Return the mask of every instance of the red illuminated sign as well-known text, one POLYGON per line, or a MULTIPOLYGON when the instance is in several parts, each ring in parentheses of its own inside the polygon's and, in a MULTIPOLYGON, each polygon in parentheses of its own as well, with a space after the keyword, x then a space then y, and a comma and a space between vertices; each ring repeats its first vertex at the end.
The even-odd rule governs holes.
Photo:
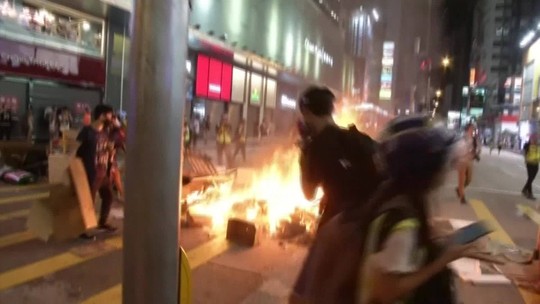
POLYGON ((226 101, 230 101, 231 97, 232 77, 232 65, 213 58, 210 58, 204 55, 199 55, 197 59, 197 70, 195 90, 196 96, 199 97, 214 99, 226 101))

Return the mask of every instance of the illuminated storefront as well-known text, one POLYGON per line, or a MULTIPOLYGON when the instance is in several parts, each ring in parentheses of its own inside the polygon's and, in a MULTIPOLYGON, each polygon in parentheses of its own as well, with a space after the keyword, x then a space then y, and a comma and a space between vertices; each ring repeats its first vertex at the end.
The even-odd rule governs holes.
POLYGON ((540 47, 540 37, 525 50, 524 54, 521 98, 520 115, 521 126, 520 135, 525 137, 522 141, 527 139, 525 133, 521 130, 526 129, 532 132, 538 132, 538 123, 540 116, 540 47), (524 127, 524 123, 528 121, 531 126, 524 127))
POLYGON ((274 78, 276 74, 275 70, 241 56, 223 56, 224 52, 219 52, 215 46, 205 49, 206 53, 197 53, 194 93, 194 99, 191 113, 191 117, 197 116, 202 119, 208 119, 211 127, 217 125, 223 114, 227 114, 232 125, 236 127, 242 119, 246 120, 248 135, 257 137, 260 124, 264 121, 273 124, 276 101, 277 80, 274 78), (224 59, 218 59, 212 56, 220 57, 224 59))
MULTIPOLYGON (((77 125, 86 107, 92 107, 103 100, 106 83, 107 66, 106 59, 105 19, 47 1, 34 0, 30 1, 0 1, 0 102, 11 102, 17 121, 23 122, 31 105, 35 119, 42 117, 46 109, 68 107, 77 125)), ((36 120, 36 139, 45 141, 48 137, 48 125, 36 120)), ((14 136, 20 136, 22 124, 17 124, 14 129, 14 136)))
POLYGON ((345 56, 345 40, 342 30, 335 21, 321 14, 321 10, 308 1, 264 1, 236 0, 234 1, 194 1, 190 17, 190 25, 199 31, 220 40, 225 44, 252 54, 283 67, 292 73, 303 78, 308 82, 325 84, 338 91, 343 91, 343 80, 342 73, 345 56))

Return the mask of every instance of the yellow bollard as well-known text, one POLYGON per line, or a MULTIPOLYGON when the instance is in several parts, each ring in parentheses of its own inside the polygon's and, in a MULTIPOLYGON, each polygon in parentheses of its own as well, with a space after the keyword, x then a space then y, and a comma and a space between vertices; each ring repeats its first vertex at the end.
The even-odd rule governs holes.
POLYGON ((191 291, 192 293, 191 284, 191 269, 188 258, 186 253, 182 247, 180 247, 181 256, 180 261, 180 289, 179 287, 180 294, 179 298, 180 300, 180 304, 191 304, 191 291))

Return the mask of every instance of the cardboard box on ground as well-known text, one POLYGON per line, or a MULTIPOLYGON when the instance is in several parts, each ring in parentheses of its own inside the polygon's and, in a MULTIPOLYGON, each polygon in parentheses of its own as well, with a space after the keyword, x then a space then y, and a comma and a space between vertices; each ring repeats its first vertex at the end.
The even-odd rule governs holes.
POLYGON ((43 199, 33 203, 28 220, 28 227, 30 231, 40 238, 46 241, 50 240, 54 240, 58 241, 76 238, 82 233, 97 226, 96 214, 90 189, 82 161, 71 154, 51 154, 49 157, 49 172, 50 194, 49 198, 43 199))

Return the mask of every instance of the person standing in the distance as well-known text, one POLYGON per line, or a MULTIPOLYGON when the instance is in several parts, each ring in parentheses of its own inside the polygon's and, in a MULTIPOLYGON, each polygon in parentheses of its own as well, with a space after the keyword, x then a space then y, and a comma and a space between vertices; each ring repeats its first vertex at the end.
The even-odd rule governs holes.
POLYGON ((83 119, 82 120, 83 126, 89 126, 91 123, 91 111, 89 107, 87 105, 84 109, 83 119))
POLYGON ((335 96, 328 88, 313 86, 305 91, 300 97, 299 104, 302 120, 299 124, 299 132, 301 136, 301 154, 300 158, 301 182, 304 195, 309 200, 314 200, 318 186, 323 188, 324 194, 320 204, 321 217, 319 227, 323 225, 334 216, 341 212, 356 208, 360 205, 366 203, 378 186, 380 178, 375 166, 374 157, 376 149, 376 144, 369 136, 360 132, 353 126, 348 129, 343 129, 336 125, 332 117, 334 108, 335 96))
POLYGON ((11 135, 13 122, 13 116, 11 110, 8 105, 4 104, 3 103, 0 107, 0 140, 9 140, 11 139, 11 135))
POLYGON ((210 115, 207 115, 204 119, 203 123, 204 135, 204 144, 208 143, 207 142, 208 137, 210 136, 211 124, 211 120, 210 115))
MULTIPOLYGON (((112 232, 116 231, 116 227, 111 226, 107 222, 113 199, 112 183, 110 175, 110 163, 113 144, 110 141, 110 136, 108 132, 108 128, 112 122, 113 114, 113 109, 109 106, 101 104, 95 107, 93 115, 93 121, 91 125, 82 128, 77 138, 80 145, 75 155, 80 158, 85 168, 94 203, 95 197, 98 191, 102 201, 100 215, 98 223, 98 228, 108 232, 112 232)), ((82 234, 81 238, 92 238, 87 234, 82 234)))
POLYGON ((186 121, 184 121, 183 131, 183 135, 184 149, 186 153, 186 154, 190 152, 191 152, 191 146, 192 140, 191 133, 192 133, 188 122, 186 121))
POLYGON ((217 143, 217 154, 218 164, 221 165, 223 164, 223 157, 225 154, 227 168, 231 168, 233 163, 232 154, 230 146, 232 141, 231 131, 232 129, 230 124, 228 118, 227 114, 224 114, 221 119, 220 123, 217 127, 216 137, 217 143))
POLYGON ((531 135, 529 141, 525 144, 523 149, 524 153, 525 160, 527 172, 527 180, 525 185, 522 190, 522 194, 527 198, 533 200, 537 199, 533 196, 532 185, 535 179, 539 169, 540 157, 540 147, 538 146, 537 135, 531 135))
POLYGON ((73 120, 72 116, 69 109, 67 107, 63 107, 61 111, 59 116, 58 117, 58 121, 59 125, 60 135, 63 136, 65 132, 70 131, 73 120))
POLYGON ((242 119, 239 124, 236 130, 235 139, 235 150, 233 155, 233 159, 236 160, 237 154, 241 152, 243 161, 246 162, 246 123, 245 119, 242 119))
POLYGON ((196 115, 192 121, 191 124, 191 145, 190 145, 193 150, 196 150, 196 147, 201 135, 201 121, 199 115, 196 115))
POLYGON ((32 105, 29 105, 27 109, 26 122, 26 136, 27 142, 32 143, 33 143, 34 139, 33 135, 34 133, 34 118, 33 109, 32 105))
POLYGON ((478 158, 476 140, 474 132, 474 127, 472 124, 468 124, 465 128, 464 136, 461 142, 460 142, 463 153, 462 161, 460 163, 457 169, 458 173, 458 185, 456 189, 456 193, 459 199, 462 204, 467 204, 467 200, 465 194, 465 190, 472 181, 473 161, 478 158))

